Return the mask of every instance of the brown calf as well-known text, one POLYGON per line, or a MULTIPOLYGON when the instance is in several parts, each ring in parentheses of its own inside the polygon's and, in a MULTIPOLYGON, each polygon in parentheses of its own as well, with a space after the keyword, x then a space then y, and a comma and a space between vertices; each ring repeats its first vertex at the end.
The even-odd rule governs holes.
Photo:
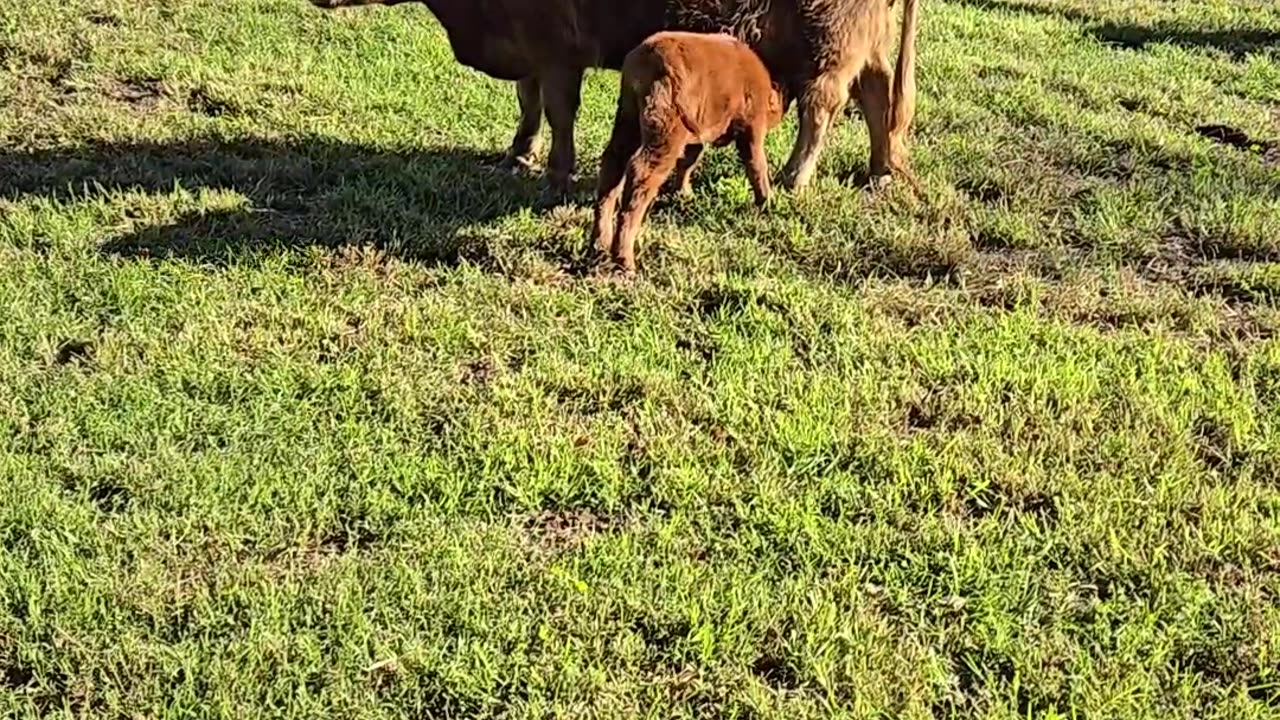
POLYGON ((620 95, 610 140, 602 158, 593 231, 593 243, 628 273, 635 271, 634 243, 649 208, 667 177, 675 170, 675 186, 680 193, 688 193, 690 178, 707 143, 718 147, 734 142, 745 166, 758 207, 766 204, 770 191, 764 144, 766 132, 779 124, 787 104, 760 58, 748 45, 727 34, 660 32, 650 37, 628 54, 623 63, 620 95), (614 229, 620 201, 622 205, 620 227, 614 229))

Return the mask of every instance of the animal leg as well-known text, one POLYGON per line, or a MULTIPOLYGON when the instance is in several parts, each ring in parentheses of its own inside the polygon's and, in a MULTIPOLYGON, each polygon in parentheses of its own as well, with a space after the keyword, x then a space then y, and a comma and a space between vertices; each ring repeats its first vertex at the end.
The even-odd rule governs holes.
POLYGON ((566 195, 572 188, 575 165, 574 126, 579 105, 583 69, 574 67, 556 67, 550 69, 541 79, 541 89, 543 102, 552 133, 552 145, 548 166, 548 172, 551 191, 566 195))
POLYGON ((861 114, 861 106, 860 91, 858 81, 856 80, 850 85, 849 92, 849 100, 845 103, 844 113, 846 117, 852 118, 856 115, 861 114))
POLYGON ((514 170, 524 170, 530 168, 539 149, 539 133, 541 129, 543 110, 541 87, 536 76, 531 76, 517 81, 517 94, 520 110, 520 118, 515 134, 508 151, 502 162, 504 168, 514 170))
POLYGON ((703 155, 704 145, 700 144, 689 144, 676 166, 672 181, 672 186, 675 193, 681 196, 686 196, 692 194, 691 183, 691 178, 703 155))
POLYGON ((738 136, 736 140, 737 150, 746 170, 748 178, 752 188, 757 207, 763 207, 768 202, 770 195, 770 185, 768 175, 767 157, 765 152, 762 132, 753 132, 749 131, 738 136))
POLYGON ((905 124, 896 124, 895 109, 890 89, 893 82, 893 74, 886 53, 878 52, 873 55, 860 77, 861 90, 859 100, 869 132, 871 151, 869 165, 868 185, 872 189, 882 188, 894 177, 904 178, 917 194, 923 191, 909 166, 905 140, 910 119, 906 119, 905 124))
POLYGON ((627 170, 628 196, 625 201, 615 249, 615 259, 623 270, 629 274, 635 271, 634 245, 645 217, 662 184, 670 174, 685 148, 688 137, 676 132, 677 137, 667 136, 656 142, 646 141, 632 159, 627 170))
POLYGON ((613 127, 608 144, 602 156, 597 186, 597 195, 592 234, 593 245, 606 257, 614 256, 616 219, 619 204, 624 190, 627 164, 640 145, 639 119, 634 95, 625 86, 621 90, 613 127))
POLYGON ((870 142, 869 179, 872 185, 878 185, 889 173, 892 159, 890 149, 890 118, 891 106, 890 89, 892 81, 892 73, 886 53, 880 50, 874 52, 860 75, 858 100, 868 130, 870 142))
POLYGON ((919 189, 908 167, 908 157, 906 145, 906 138, 915 113, 916 93, 915 70, 915 49, 918 20, 917 0, 906 0, 904 5, 898 59, 893 78, 894 82, 890 128, 890 163, 894 168, 903 170, 906 177, 919 189))
MULTIPOLYGON (((811 181, 831 123, 847 101, 851 77, 842 77, 845 73, 829 71, 820 75, 809 84, 801 98, 799 107, 800 129, 790 158, 783 171, 782 180, 784 186, 798 190, 807 186, 811 181)), ((860 88, 860 95, 867 93, 865 88, 860 88)))

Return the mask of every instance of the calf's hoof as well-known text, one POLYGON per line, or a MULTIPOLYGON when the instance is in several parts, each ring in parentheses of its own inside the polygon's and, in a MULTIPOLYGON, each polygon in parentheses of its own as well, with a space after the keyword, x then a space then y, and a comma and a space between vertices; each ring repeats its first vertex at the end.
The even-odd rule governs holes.
POLYGON ((616 274, 620 277, 626 279, 633 279, 636 275, 636 263, 634 257, 630 257, 614 253, 612 256, 612 264, 616 274))
POLYGON ((662 189, 661 195, 682 200, 693 197, 693 190, 691 184, 686 182, 683 186, 672 181, 665 184, 662 189))
POLYGON ((861 171, 851 174, 845 181, 846 186, 864 191, 870 194, 876 194, 888 190, 896 181, 895 177, 889 173, 871 174, 865 171, 861 171))

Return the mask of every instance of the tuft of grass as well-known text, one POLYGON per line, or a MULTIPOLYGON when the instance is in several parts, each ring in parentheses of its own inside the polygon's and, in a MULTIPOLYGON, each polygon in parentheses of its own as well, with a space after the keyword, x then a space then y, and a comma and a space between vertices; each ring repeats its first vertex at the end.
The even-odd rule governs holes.
MULTIPOLYGON (((418 3, 324 14, 300 0, 10 0, 0 6, 0 569, 0 713, 7 717, 1138 717, 1265 718, 1280 706, 1280 363, 1276 218, 1280 9, 1261 0, 1094 3, 1081 0, 949 0, 924 7, 914 162, 925 192, 867 196, 844 182, 867 158, 865 129, 842 122, 811 190, 756 213, 732 152, 711 152, 690 199, 661 201, 640 244, 641 278, 628 284, 592 273, 587 192, 560 209, 538 206, 539 179, 493 171, 516 119, 512 88, 459 67, 433 19, 418 3)), ((616 75, 589 74, 578 133, 585 189, 611 124, 616 75)), ((769 139, 770 162, 780 166, 794 136, 794 119, 769 139)))

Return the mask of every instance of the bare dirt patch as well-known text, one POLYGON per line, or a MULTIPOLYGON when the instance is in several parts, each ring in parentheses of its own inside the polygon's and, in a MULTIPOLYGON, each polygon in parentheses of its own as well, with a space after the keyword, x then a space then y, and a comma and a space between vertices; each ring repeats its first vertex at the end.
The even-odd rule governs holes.
POLYGON ((1196 133, 1205 138, 1241 151, 1259 155, 1263 166, 1269 169, 1280 169, 1280 142, 1256 139, 1249 136, 1245 131, 1228 125, 1216 124, 1208 124, 1195 127, 1196 133))
POLYGON ((149 77, 141 78, 119 78, 109 81, 105 90, 105 94, 112 99, 125 103, 139 110, 150 110, 160 103, 167 95, 161 79, 149 77))
POLYGON ((241 113, 241 108, 231 100, 217 96, 214 92, 206 88, 196 88, 187 95, 187 106, 190 111, 214 118, 235 115, 241 113))
POLYGON ((93 360, 94 352, 94 347, 91 342, 77 339, 69 339, 60 343, 54 354, 53 363, 62 366, 74 363, 87 363, 93 360))
POLYGON ((519 536, 530 549, 542 552, 559 553, 575 549, 591 538, 609 531, 617 525, 614 519, 589 509, 547 510, 516 518, 516 528, 519 536))

